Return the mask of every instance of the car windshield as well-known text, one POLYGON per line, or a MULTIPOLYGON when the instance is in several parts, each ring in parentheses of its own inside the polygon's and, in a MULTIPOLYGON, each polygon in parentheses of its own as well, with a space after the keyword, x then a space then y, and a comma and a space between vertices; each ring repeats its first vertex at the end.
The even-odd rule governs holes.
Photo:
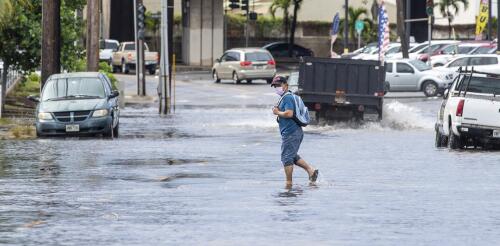
POLYGON ((254 62, 261 61, 267 61, 272 60, 272 58, 268 53, 264 52, 252 52, 250 53, 246 53, 245 56, 245 60, 248 61, 254 62))
POLYGON ((500 80, 496 78, 486 77, 474 77, 473 75, 471 79, 470 76, 464 76, 456 88, 457 91, 465 91, 474 93, 489 94, 500 94, 500 80), (469 79, 470 78, 470 82, 469 79))
POLYGON ((431 67, 425 63, 419 60, 410 60, 409 63, 411 64, 415 67, 420 71, 424 71, 432 69, 431 68, 431 67))
POLYGON ((480 47, 476 49, 470 54, 489 54, 489 52, 493 49, 497 50, 495 49, 497 48, 487 47, 480 47))
POLYGON ((409 50, 410 53, 413 53, 418 51, 422 49, 426 46, 428 46, 428 44, 424 44, 426 43, 422 44, 421 44, 414 47, 409 50))
POLYGON ((62 79, 55 79, 48 81, 44 88, 42 95, 42 101, 73 99, 98 98, 105 98, 105 93, 103 84, 101 80, 97 78, 64 78, 62 79))
POLYGON ((117 44, 113 42, 109 42, 101 40, 100 43, 100 49, 106 49, 117 50, 118 48, 118 44, 117 44))
POLYGON ((365 47, 361 53, 368 54, 372 54, 372 53, 377 51, 378 50, 378 46, 375 44, 370 44, 365 47))

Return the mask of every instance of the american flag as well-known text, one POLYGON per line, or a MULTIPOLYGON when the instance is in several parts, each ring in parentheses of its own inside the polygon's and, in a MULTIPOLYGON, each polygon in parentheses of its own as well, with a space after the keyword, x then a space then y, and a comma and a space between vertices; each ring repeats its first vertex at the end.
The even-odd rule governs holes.
POLYGON ((390 42, 389 25, 389 20, 387 12, 385 8, 385 5, 383 0, 382 0, 380 4, 379 11, 379 24, 378 37, 379 59, 380 62, 383 67, 385 63, 385 54, 387 50, 388 46, 390 42))

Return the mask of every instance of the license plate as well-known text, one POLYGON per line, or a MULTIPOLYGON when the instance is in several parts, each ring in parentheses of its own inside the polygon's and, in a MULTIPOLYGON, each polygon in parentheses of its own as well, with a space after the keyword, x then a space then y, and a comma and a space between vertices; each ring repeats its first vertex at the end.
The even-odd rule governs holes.
POLYGON ((500 138, 500 130, 493 130, 493 132, 492 136, 495 138, 500 138))
POLYGON ((79 132, 80 130, 79 125, 66 125, 66 132, 79 132))
POLYGON ((260 65, 256 66, 256 69, 264 70, 266 66, 264 65, 260 65))

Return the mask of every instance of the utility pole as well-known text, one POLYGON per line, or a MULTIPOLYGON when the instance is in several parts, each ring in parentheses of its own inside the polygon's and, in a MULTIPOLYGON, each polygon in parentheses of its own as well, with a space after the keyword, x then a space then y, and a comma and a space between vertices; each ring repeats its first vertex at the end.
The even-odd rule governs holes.
POLYGON ((171 98, 170 71, 170 60, 169 62, 170 54, 170 35, 169 28, 172 23, 170 23, 171 19, 170 17, 171 13, 170 8, 174 9, 173 8, 173 1, 166 0, 162 0, 161 3, 162 12, 161 13, 161 44, 160 67, 160 79, 159 83, 160 95, 160 114, 165 115, 169 114, 171 105, 170 98, 171 98))
POLYGON ((86 42, 87 58, 87 70, 95 72, 99 70, 99 49, 100 27, 100 0, 87 0, 87 38, 86 42))
POLYGON ((136 58, 136 73, 138 77, 138 96, 146 96, 146 85, 145 80, 146 82, 145 63, 145 46, 144 42, 145 36, 145 17, 146 9, 141 0, 137 0, 136 17, 137 17, 136 22, 136 31, 137 29, 136 38, 137 41, 136 46, 137 55, 136 58))
POLYGON ((348 11, 349 6, 348 4, 348 0, 345 0, 345 11, 344 28, 344 54, 346 54, 349 52, 348 45, 348 27, 349 29, 348 20, 349 22, 348 11))
POLYGON ((245 33, 245 47, 248 47, 249 45, 249 11, 250 7, 249 4, 249 0, 242 0, 241 9, 245 11, 246 11, 246 16, 245 33))
POLYGON ((492 35, 492 0, 488 0, 488 20, 487 24, 488 32, 488 40, 493 40, 492 35))
MULTIPOLYGON (((497 19, 500 19, 500 5, 500 0, 497 3, 497 12, 498 14, 497 15, 497 19)), ((500 41, 500 25, 497 24, 497 43, 499 39, 500 41)), ((500 55, 500 46, 497 44, 497 54, 500 55)))
POLYGON ((43 0, 42 5, 42 67, 42 73, 41 88, 42 88, 49 76, 53 74, 60 73, 60 60, 61 44, 60 11, 60 0, 43 0))
POLYGON ((401 49, 403 54, 403 58, 409 58, 408 49, 408 41, 407 34, 405 28, 406 23, 404 22, 405 18, 404 4, 404 0, 397 0, 397 29, 401 44, 401 49))

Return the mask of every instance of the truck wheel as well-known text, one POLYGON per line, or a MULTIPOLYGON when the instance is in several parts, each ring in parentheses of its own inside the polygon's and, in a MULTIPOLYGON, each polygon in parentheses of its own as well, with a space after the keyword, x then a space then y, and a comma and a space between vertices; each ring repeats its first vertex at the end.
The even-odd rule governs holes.
POLYGON ((213 72, 213 77, 214 83, 220 83, 221 81, 221 80, 218 75, 215 69, 213 72))
POLYGON ((156 68, 152 67, 154 68, 150 68, 149 70, 149 74, 151 75, 155 75, 156 73, 156 68))
POLYGON ((390 84, 386 82, 384 85, 384 97, 390 90, 390 84))
POLYGON ((453 150, 462 148, 463 146, 462 142, 460 137, 454 134, 452 130, 452 126, 450 124, 449 134, 448 143, 448 147, 453 150))
POLYGON ((121 71, 122 73, 127 74, 129 73, 129 69, 127 63, 126 65, 125 61, 122 61, 121 71))
POLYGON ((442 135, 438 128, 437 130, 436 128, 435 141, 435 147, 438 148, 446 147, 447 143, 447 139, 446 136, 442 135))
POLYGON ((433 81, 425 81, 422 88, 425 95, 425 96, 429 97, 433 97, 437 95, 438 93, 438 88, 437 84, 433 81))
POLYGON ((236 84, 240 84, 241 82, 241 78, 240 80, 236 72, 233 72, 233 80, 236 84))
POLYGON ((251 79, 247 79, 246 81, 249 85, 250 83, 251 85, 252 81, 251 79))

